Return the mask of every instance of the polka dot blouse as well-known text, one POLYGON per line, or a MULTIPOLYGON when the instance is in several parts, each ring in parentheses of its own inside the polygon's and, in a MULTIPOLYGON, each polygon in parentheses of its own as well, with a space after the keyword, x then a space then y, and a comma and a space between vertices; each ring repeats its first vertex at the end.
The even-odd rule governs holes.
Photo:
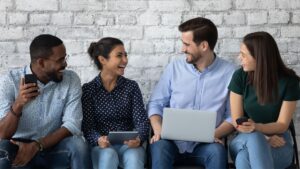
POLYGON ((144 106, 141 92, 136 82, 120 76, 117 81, 116 87, 110 92, 107 91, 102 84, 100 76, 98 76, 90 82, 83 85, 82 105, 83 109, 83 118, 82 129, 87 140, 91 145, 97 145, 97 141, 99 137, 104 135, 108 135, 109 131, 126 131, 137 130, 142 142, 148 139, 149 129, 149 123, 144 106))

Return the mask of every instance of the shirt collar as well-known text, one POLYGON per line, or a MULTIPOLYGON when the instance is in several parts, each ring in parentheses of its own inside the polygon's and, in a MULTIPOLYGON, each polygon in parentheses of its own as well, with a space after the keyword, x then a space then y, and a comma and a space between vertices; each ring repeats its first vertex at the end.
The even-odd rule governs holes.
POLYGON ((214 59, 212 63, 213 64, 211 64, 201 72, 192 64, 190 64, 190 65, 194 71, 200 74, 208 72, 214 69, 218 63, 219 61, 219 59, 215 53, 214 54, 214 59))
MULTIPOLYGON (((114 90, 122 85, 125 80, 126 79, 122 76, 119 76, 117 80, 116 85, 114 89, 114 90)), ((100 74, 102 73, 100 73, 96 78, 96 82, 99 87, 104 88, 100 74)))

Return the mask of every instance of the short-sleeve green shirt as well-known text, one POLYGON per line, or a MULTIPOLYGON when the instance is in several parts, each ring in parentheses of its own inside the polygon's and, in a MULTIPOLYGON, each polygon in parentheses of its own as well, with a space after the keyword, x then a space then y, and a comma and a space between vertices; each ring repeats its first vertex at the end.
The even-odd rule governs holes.
POLYGON ((268 123, 277 121, 280 111, 281 106, 283 101, 295 101, 300 99, 300 92, 299 81, 296 77, 292 77, 288 76, 279 78, 279 100, 274 103, 269 103, 261 106, 258 102, 255 90, 253 86, 249 84, 248 79, 248 74, 241 68, 234 73, 228 88, 231 91, 240 95, 242 95, 243 99, 243 108, 245 115, 253 120, 258 123, 268 123))

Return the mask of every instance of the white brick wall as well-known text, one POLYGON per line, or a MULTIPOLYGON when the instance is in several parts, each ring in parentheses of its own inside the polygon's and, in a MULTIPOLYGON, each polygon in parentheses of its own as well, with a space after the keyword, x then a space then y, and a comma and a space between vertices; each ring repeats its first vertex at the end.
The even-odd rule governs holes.
POLYGON ((28 20, 28 16, 27 13, 16 12, 14 13, 8 13, 8 23, 12 25, 21 25, 26 24, 28 20))
MULTIPOLYGON (((69 68, 76 71, 84 83, 92 79, 98 73, 86 52, 90 42, 98 40, 104 36, 114 36, 124 40, 129 56, 129 64, 126 70, 126 76, 139 82, 146 103, 165 65, 174 59, 182 56, 180 34, 177 27, 182 21, 199 16, 210 18, 217 25, 219 32, 219 40, 215 51, 230 61, 235 61, 239 48, 241 38, 248 33, 256 31, 266 31, 272 34, 276 40, 285 62, 300 74, 300 0, 0 0, 0 72, 4 72, 11 68, 21 66, 29 62, 28 48, 31 40, 40 33, 48 33, 56 35, 64 40, 68 52, 71 56, 68 62, 69 68)), ((296 122, 300 125, 300 116, 298 112, 296 122)))

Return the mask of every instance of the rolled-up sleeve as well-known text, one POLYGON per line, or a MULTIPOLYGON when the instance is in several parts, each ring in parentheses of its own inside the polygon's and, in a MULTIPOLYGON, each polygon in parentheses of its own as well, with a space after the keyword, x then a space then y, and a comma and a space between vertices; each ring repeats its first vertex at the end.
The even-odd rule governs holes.
POLYGON ((81 83, 79 77, 73 72, 71 73, 70 86, 68 93, 66 103, 64 110, 64 113, 62 121, 63 121, 62 127, 64 127, 68 129, 73 135, 81 135, 82 112, 82 108, 81 97, 82 96, 81 83))
POLYGON ((0 120, 4 118, 10 110, 10 107, 12 103, 15 99, 14 85, 13 80, 10 75, 11 74, 5 74, 0 77, 0 120))

